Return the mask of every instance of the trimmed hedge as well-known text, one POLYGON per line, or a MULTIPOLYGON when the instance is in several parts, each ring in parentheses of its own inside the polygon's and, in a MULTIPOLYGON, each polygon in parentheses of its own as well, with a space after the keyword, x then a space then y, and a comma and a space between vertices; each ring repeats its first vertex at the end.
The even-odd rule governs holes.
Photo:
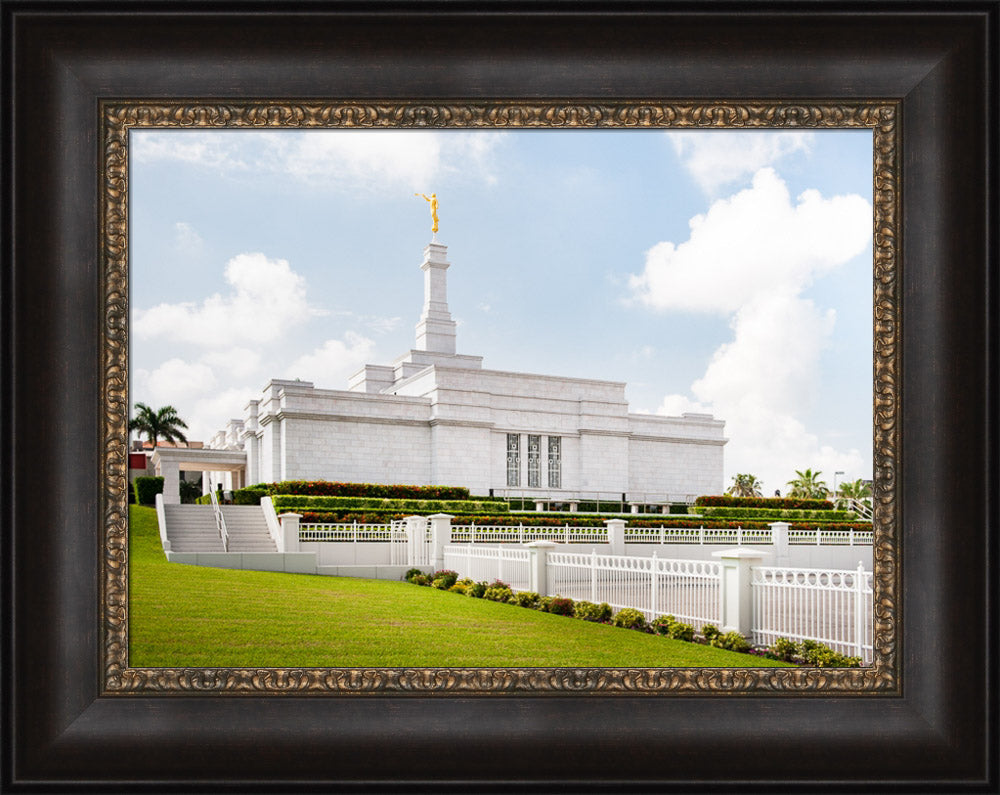
POLYGON ((821 521, 849 521, 855 517, 854 513, 849 511, 827 510, 794 510, 790 509, 778 510, 767 508, 721 507, 703 506, 700 512, 704 517, 735 518, 744 518, 760 520, 808 520, 817 519, 821 521))
POLYGON ((425 486, 393 484, 350 483, 321 481, 287 481, 257 484, 251 489, 264 489, 268 495, 286 495, 396 499, 457 500, 469 500, 470 491, 464 487, 431 485, 425 486))
POLYGON ((155 494, 162 494, 163 490, 164 478, 161 476, 140 476, 135 479, 133 485, 136 503, 143 505, 151 505, 155 503, 155 494))
POLYGON ((418 512, 506 512, 507 506, 505 502, 489 501, 484 502, 456 500, 419 500, 385 499, 350 497, 302 496, 294 495, 277 495, 271 498, 275 507, 292 508, 299 510, 316 510, 320 509, 343 510, 349 509, 366 510, 380 510, 418 512))
POLYGON ((699 496, 695 501, 695 506, 760 508, 783 509, 828 510, 833 509, 833 504, 827 500, 788 498, 742 498, 723 495, 714 495, 712 496, 699 496))

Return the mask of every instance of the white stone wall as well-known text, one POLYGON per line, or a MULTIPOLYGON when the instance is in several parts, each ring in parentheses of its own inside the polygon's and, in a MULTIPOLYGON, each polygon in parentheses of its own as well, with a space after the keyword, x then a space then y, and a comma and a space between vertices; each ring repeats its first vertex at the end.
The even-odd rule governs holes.
POLYGON ((722 492, 724 423, 702 414, 671 417, 629 414, 622 383, 483 370, 469 365, 471 361, 454 368, 435 363, 394 384, 394 393, 315 389, 309 382, 271 381, 256 406, 257 420, 247 417, 246 429, 259 428, 259 442, 245 444, 253 459, 254 482, 288 479, 327 479, 466 486, 477 495, 513 489, 525 494, 567 500, 574 495, 654 494, 660 499, 722 492), (519 486, 507 486, 506 433, 519 433, 522 442, 519 486), (542 435, 539 487, 528 489, 527 435, 542 435), (549 487, 547 437, 561 438, 561 486, 549 487))
POLYGON ((687 497, 709 494, 719 494, 723 492, 723 447, 719 445, 656 441, 632 438, 629 443, 628 466, 628 492, 631 499, 641 500, 644 493, 651 501, 673 500, 684 501, 687 497))
POLYGON ((430 427, 425 425, 355 421, 326 421, 319 419, 286 420, 287 448, 285 466, 285 479, 320 479, 354 482, 390 482, 423 485, 431 483, 430 449, 430 427))

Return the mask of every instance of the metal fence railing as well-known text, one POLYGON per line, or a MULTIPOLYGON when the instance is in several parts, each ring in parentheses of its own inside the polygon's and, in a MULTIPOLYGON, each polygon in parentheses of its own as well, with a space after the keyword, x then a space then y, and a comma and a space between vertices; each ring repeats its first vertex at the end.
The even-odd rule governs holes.
POLYGON ((443 559, 445 568, 458 572, 461 576, 470 578, 478 582, 499 580, 508 584, 513 590, 525 591, 530 589, 530 555, 528 550, 505 547, 481 547, 470 544, 466 544, 459 547, 445 546, 443 559))
POLYGON ((873 648, 873 575, 860 564, 856 570, 803 569, 754 566, 751 571, 751 586, 753 605, 753 642, 768 646, 780 637, 798 641, 809 639, 817 641, 841 653, 860 657, 867 662, 871 661, 873 648))

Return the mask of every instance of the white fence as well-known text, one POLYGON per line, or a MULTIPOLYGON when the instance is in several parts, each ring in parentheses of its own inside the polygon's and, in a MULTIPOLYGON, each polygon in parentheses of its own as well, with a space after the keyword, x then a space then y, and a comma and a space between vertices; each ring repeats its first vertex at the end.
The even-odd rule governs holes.
MULTIPOLYGON (((452 541, 476 543, 510 543, 521 544, 536 540, 548 540, 564 543, 609 543, 608 528, 565 525, 561 527, 473 525, 452 525, 452 541)), ((775 545, 773 528, 674 528, 662 527, 625 527, 623 542, 640 544, 747 545, 775 545)), ((818 528, 807 530, 787 529, 787 544, 794 545, 872 546, 872 531, 856 530, 831 530, 818 528)))
POLYGON ((564 597, 607 603, 617 611, 629 607, 642 611, 648 620, 663 614, 673 614, 677 619, 700 626, 705 623, 719 624, 719 594, 720 564, 716 562, 646 558, 550 551, 547 556, 547 582, 549 591, 564 597))
POLYGON ((751 586, 753 603, 752 642, 761 645, 771 645, 779 636, 798 641, 806 639, 816 640, 841 653, 871 659, 873 646, 873 590, 872 575, 860 564, 855 571, 811 569, 795 569, 758 566, 752 568, 751 586))
MULTIPOLYGON (((459 543, 503 543, 522 544, 536 540, 548 540, 564 543, 608 543, 608 529, 604 527, 587 527, 566 525, 557 527, 478 525, 451 525, 451 541, 459 543)), ((636 544, 751 545, 774 545, 774 535, 772 528, 755 529, 640 527, 625 527, 623 542, 636 544)), ((403 520, 389 524, 328 523, 300 523, 300 540, 311 542, 390 542, 394 540, 392 525, 403 524, 403 520)), ((855 530, 828 530, 817 528, 813 530, 787 529, 788 545, 872 546, 872 532, 855 530)))
POLYGON ((458 548, 450 546, 444 549, 444 568, 458 572, 464 577, 468 577, 476 581, 490 582, 500 580, 508 584, 515 590, 525 591, 530 589, 530 550, 505 547, 479 547, 469 544, 458 548))
POLYGON ((453 543, 511 543, 522 544, 537 540, 546 540, 564 543, 607 543, 608 538, 607 527, 582 527, 566 525, 559 527, 480 525, 470 525, 452 525, 451 539, 453 543))
POLYGON ((400 534, 405 538, 404 528, 405 520, 388 524, 329 523, 299 523, 299 540, 305 542, 398 542, 400 534))

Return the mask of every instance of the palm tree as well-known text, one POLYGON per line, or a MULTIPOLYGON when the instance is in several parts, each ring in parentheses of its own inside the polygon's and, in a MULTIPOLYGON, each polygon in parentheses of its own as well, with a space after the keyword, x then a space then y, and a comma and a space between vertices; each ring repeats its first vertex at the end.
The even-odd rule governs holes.
POLYGON ((186 437, 180 429, 188 427, 184 421, 179 417, 175 408, 169 405, 156 410, 138 401, 135 405, 135 417, 129 421, 129 431, 136 431, 141 435, 145 435, 155 448, 160 440, 173 442, 187 442, 186 437))
POLYGON ((758 498, 762 496, 762 482, 755 476, 748 473, 739 473, 733 477, 733 482, 727 492, 728 495, 744 498, 758 498))
POLYGON ((846 482, 840 485, 837 494, 838 500, 836 505, 837 509, 843 509, 847 507, 847 500, 852 499, 870 507, 871 490, 869 484, 860 479, 850 482, 846 482))
POLYGON ((825 499, 829 493, 829 489, 824 481, 819 480, 820 471, 814 472, 808 468, 803 471, 796 470, 796 478, 787 483, 792 488, 788 496, 792 498, 807 499, 825 499))

